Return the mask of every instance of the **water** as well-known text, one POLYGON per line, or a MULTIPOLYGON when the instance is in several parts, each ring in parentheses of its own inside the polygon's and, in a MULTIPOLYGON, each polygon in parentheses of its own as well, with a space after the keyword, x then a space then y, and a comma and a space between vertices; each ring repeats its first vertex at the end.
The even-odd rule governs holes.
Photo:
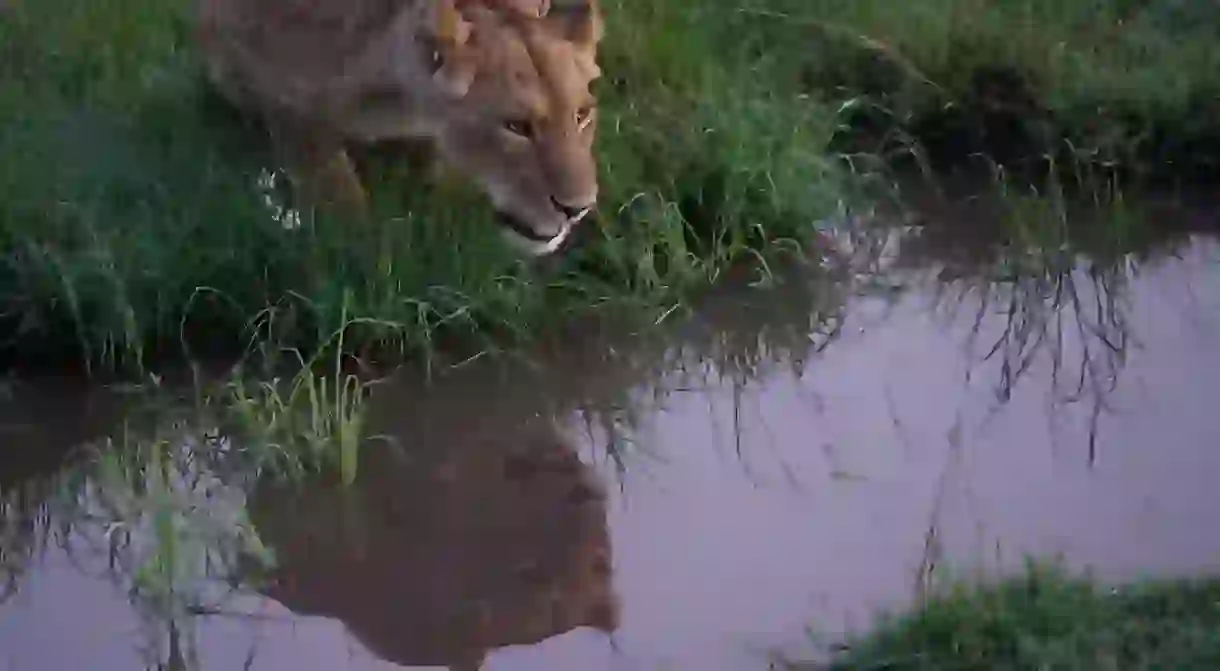
POLYGON ((369 402, 369 431, 379 436, 364 453, 354 489, 318 481, 303 487, 249 477, 238 445, 200 430, 189 408, 163 399, 151 408, 63 381, 14 386, 2 412, 6 450, 0 484, 10 501, 0 535, 0 578, 10 576, 8 597, 0 602, 0 669, 250 668, 659 669, 766 669, 772 653, 815 656, 817 639, 865 629, 878 610, 903 608, 942 575, 1018 569, 1026 555, 1055 556, 1114 580, 1220 569, 1220 537, 1207 520, 1220 506, 1220 425, 1213 400, 1220 395, 1220 279, 1213 215, 1195 210, 1161 210, 1163 236, 1104 262, 1073 259, 1056 248, 1023 262, 992 253, 980 204, 947 212, 925 203, 932 220, 924 230, 889 229, 845 278, 794 276, 778 291, 724 290, 688 319, 675 314, 654 337, 627 338, 585 325, 517 364, 476 360, 430 386, 405 371, 377 387, 369 402), (96 454, 102 437, 161 448, 96 454), (261 566, 256 558, 265 546, 276 560, 261 566))

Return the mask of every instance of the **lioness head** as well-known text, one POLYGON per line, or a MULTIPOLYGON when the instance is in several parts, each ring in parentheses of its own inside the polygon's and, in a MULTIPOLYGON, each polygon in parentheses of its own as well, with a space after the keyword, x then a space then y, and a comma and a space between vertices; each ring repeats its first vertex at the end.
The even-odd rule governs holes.
POLYGON ((445 99, 446 115, 436 130, 437 147, 442 159, 473 178, 489 196, 510 239, 533 254, 547 254, 558 249, 574 227, 594 208, 599 190, 593 149, 597 120, 596 102, 589 85, 601 74, 595 58, 603 27, 596 0, 529 0, 434 0, 433 30, 425 47, 433 68, 433 77, 445 99))

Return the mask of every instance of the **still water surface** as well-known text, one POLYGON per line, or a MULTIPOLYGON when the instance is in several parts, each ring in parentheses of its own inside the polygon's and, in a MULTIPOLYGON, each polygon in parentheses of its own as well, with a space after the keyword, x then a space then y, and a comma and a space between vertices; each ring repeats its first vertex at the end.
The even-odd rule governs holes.
POLYGON ((846 279, 795 277, 779 290, 726 291, 658 335, 627 338, 581 329, 517 365, 478 360, 428 385, 405 372, 377 386, 368 403, 368 430, 377 437, 364 451, 355 488, 244 478, 223 456, 241 450, 161 411, 116 424, 122 402, 112 394, 75 392, 71 381, 16 385, 2 412, 5 449, 0 488, 10 502, 0 541, 0 669, 392 669, 766 669, 771 654, 816 655, 815 636, 863 630, 879 610, 903 608, 942 573, 1018 569, 1026 554, 1059 557, 1111 579, 1220 570, 1220 541, 1212 516, 1220 507, 1220 416, 1220 272, 1215 241, 1198 231, 1215 227, 1214 215, 1162 214, 1178 235, 1104 261, 1070 258, 1063 272, 984 253, 990 244, 969 208, 920 229, 889 230, 884 250, 846 279), (105 436, 134 441, 150 425, 169 450, 169 460, 133 479, 125 461, 69 451, 105 436), (252 559, 224 564, 224 548, 261 546, 275 555, 262 571, 252 559))

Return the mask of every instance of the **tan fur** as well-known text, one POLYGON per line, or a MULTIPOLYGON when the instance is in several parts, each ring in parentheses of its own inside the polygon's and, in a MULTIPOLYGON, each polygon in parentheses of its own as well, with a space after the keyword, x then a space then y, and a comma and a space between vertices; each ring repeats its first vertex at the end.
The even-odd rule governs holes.
POLYGON ((596 129, 596 101, 589 86, 600 74, 595 52, 603 30, 597 0, 198 0, 198 36, 212 82, 235 104, 261 113, 269 124, 277 151, 310 200, 365 212, 365 194, 345 147, 348 142, 421 137, 431 139, 441 159, 479 184, 522 243, 535 254, 553 251, 596 203, 598 187, 593 145, 596 129))

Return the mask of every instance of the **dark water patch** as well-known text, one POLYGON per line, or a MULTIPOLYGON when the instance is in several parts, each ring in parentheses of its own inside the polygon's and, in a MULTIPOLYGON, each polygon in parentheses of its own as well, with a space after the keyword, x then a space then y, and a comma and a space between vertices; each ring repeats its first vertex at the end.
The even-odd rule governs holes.
MULTIPOLYGON (((516 356, 480 357, 431 377, 407 369, 372 385, 361 414, 366 435, 355 482, 345 489, 334 474, 292 482, 186 409, 158 411, 126 432, 69 426, 76 407, 41 412, 6 406, 39 426, 49 453, 82 453, 43 496, 47 513, 0 542, 13 563, 11 596, 0 605, 0 664, 13 668, 370 668, 445 665, 457 669, 763 669, 775 649, 796 657, 817 653, 809 628, 832 637, 867 626, 876 610, 915 602, 948 565, 990 576, 1020 567, 1025 554, 1056 555, 1109 579, 1215 572, 1220 543, 1208 530, 1219 499, 1212 482, 1220 467, 1214 406, 1220 367, 1220 269, 1205 207, 1136 242, 1089 244, 1089 235, 1049 235, 1060 228, 1012 225, 1012 204, 927 197, 918 227, 849 220, 822 241, 837 273, 772 273, 772 289, 722 288, 690 313, 675 311, 645 334, 615 321, 582 320, 516 356), (50 538, 43 552, 21 551, 32 539, 50 538), (107 448, 104 435, 127 437, 107 448)), ((1078 220, 1091 210, 1087 203, 1067 213, 1022 200, 1016 221, 1078 220)))
MULTIPOLYGON (((1213 193, 1189 188, 1173 192, 1125 191, 1113 183, 1095 182, 1090 190, 1081 193, 1054 181, 1029 182, 1014 178, 1000 182, 1000 196, 994 179, 982 175, 931 181, 909 174, 898 181, 897 200, 880 210, 881 221, 902 221, 912 228, 903 235, 901 267, 912 269, 937 267, 948 278, 993 282, 1020 278, 1041 276, 1081 264, 1101 272, 1122 272, 1126 261, 1138 263, 1173 254, 1190 245, 1194 236, 1212 237, 1220 233, 1220 213, 1213 193)), ((880 225, 884 239, 892 236, 887 222, 880 225)))

